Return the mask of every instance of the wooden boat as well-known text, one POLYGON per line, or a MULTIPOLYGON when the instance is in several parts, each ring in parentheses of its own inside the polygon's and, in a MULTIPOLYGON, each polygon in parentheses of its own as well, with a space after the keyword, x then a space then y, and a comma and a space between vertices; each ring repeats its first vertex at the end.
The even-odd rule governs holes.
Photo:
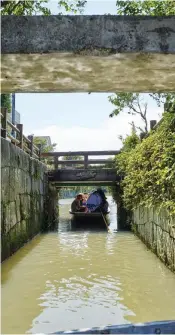
POLYGON ((133 324, 115 325, 97 328, 97 327, 83 329, 68 331, 59 331, 53 334, 175 334, 175 320, 169 321, 162 321, 143 323, 133 324))
MULTIPOLYGON (((70 210, 69 209, 69 213, 76 218, 102 218, 102 216, 101 212, 86 212, 88 213, 84 212, 73 212, 70 210)), ((109 215, 110 211, 109 209, 107 213, 103 213, 104 217, 105 216, 109 215)))
POLYGON ((95 228, 105 229, 107 228, 105 227, 110 225, 109 215, 110 211, 109 209, 108 212, 102 215, 102 213, 100 212, 86 212, 88 213, 82 212, 72 212, 70 209, 69 213, 71 214, 72 218, 72 225, 76 227, 81 227, 86 228, 84 227, 95 228))
POLYGON ((98 189, 94 191, 88 196, 87 202, 86 200, 86 205, 88 209, 88 212, 81 212, 83 211, 77 212, 73 212, 70 210, 69 212, 72 216, 72 223, 76 226, 80 225, 79 226, 81 227, 86 224, 89 226, 101 228, 107 228, 108 230, 109 222, 108 215, 110 211, 109 206, 106 200, 104 193, 101 189, 98 189), (106 211, 104 213, 99 209, 102 208, 106 211))

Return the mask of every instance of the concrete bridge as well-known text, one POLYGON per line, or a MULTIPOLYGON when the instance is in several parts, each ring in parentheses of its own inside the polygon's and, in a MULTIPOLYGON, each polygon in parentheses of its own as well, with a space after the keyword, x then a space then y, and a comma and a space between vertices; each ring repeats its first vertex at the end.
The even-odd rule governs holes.
POLYGON ((175 16, 158 17, 140 16, 116 16, 111 15, 97 16, 17 16, 2 16, 2 41, 1 47, 2 83, 1 87, 2 93, 21 92, 119 92, 175 92, 175 16))
POLYGON ((107 159, 89 159, 89 156, 111 156, 119 154, 120 150, 115 150, 111 151, 87 151, 65 152, 56 152, 42 153, 42 157, 53 158, 55 159, 50 161, 50 164, 54 164, 54 170, 50 170, 48 173, 48 179, 51 184, 57 188, 71 186, 75 186, 79 185, 83 186, 90 185, 106 185, 108 186, 117 184, 115 183, 121 180, 121 176, 116 176, 116 171, 114 167, 114 161, 107 159), (64 157, 66 156, 70 157, 70 160, 58 159, 64 157), (78 155, 82 159, 76 160, 72 158, 78 155), (59 168, 59 166, 64 166, 64 168, 59 168), (81 168, 83 164, 84 168, 81 168), (72 166, 76 166, 75 168, 72 166))

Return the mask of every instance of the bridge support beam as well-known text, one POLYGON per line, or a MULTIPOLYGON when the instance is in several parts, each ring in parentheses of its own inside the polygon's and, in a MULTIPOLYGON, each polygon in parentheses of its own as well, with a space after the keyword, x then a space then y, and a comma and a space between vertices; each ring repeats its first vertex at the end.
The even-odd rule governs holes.
POLYGON ((49 171, 48 174, 48 179, 50 183, 54 185, 59 186, 64 185, 62 186, 70 185, 74 186, 75 185, 107 185, 114 185, 117 181, 121 180, 121 177, 116 175, 116 170, 114 169, 69 169, 66 170, 62 169, 55 171, 49 171))
POLYGON ((133 17, 106 15, 102 16, 16 16, 2 16, 2 55, 1 59, 2 71, 2 93, 15 92, 119 92, 127 92, 175 92, 175 17, 133 17))

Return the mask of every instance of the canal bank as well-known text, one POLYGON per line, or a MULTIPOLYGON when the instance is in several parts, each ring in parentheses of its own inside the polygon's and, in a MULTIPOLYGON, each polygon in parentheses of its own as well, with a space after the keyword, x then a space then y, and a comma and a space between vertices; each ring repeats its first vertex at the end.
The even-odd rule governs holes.
POLYGON ((109 198, 111 210, 111 233, 71 230, 69 211, 71 200, 66 200, 59 201, 60 220, 58 230, 38 236, 19 250, 2 264, 2 333, 6 334, 41 333, 48 333, 64 329, 68 329, 134 322, 141 322, 168 319, 174 319, 175 301, 175 278, 173 273, 135 236, 130 232, 114 232, 117 227, 116 216, 116 205, 109 198))

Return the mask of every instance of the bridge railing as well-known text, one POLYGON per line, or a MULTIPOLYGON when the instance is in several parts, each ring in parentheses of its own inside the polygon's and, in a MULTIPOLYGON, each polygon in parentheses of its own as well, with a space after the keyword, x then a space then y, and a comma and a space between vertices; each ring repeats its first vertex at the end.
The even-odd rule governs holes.
POLYGON ((16 126, 9 121, 8 118, 8 113, 9 115, 7 108, 1 108, 1 137, 2 137, 10 141, 11 143, 20 148, 27 153, 31 155, 30 156, 40 160, 41 154, 41 146, 36 146, 33 142, 33 137, 32 135, 27 137, 23 134, 23 124, 17 124, 16 126))
POLYGON ((41 153, 41 157, 46 158, 53 158, 53 160, 49 161, 49 164, 54 165, 54 169, 57 170, 59 166, 63 167, 64 166, 72 167, 76 165, 80 166, 82 169, 82 165, 86 170, 90 165, 103 165, 107 164, 112 166, 114 164, 114 160, 110 159, 90 159, 89 156, 113 156, 118 154, 121 152, 118 150, 114 150, 110 151, 85 151, 65 152, 53 152, 41 153), (79 156, 83 158, 78 160, 74 159, 75 156, 79 156), (70 157, 70 160, 66 159, 65 161, 63 158, 64 156, 70 157))

